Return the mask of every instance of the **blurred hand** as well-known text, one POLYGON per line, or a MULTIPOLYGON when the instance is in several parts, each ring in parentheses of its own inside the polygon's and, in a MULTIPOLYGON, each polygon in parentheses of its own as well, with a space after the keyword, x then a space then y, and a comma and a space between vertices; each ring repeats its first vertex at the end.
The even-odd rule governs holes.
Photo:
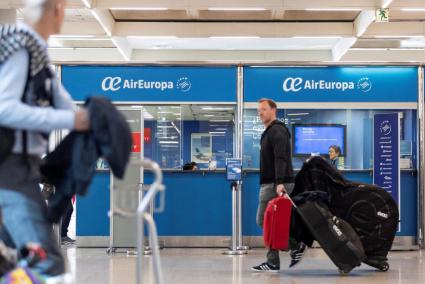
POLYGON ((89 115, 86 109, 81 109, 75 112, 74 130, 79 131, 86 131, 90 129, 90 124, 89 115))
POLYGON ((279 195, 277 196, 281 196, 287 193, 285 188, 283 184, 278 184, 280 185, 277 185, 276 189, 276 193, 279 195))

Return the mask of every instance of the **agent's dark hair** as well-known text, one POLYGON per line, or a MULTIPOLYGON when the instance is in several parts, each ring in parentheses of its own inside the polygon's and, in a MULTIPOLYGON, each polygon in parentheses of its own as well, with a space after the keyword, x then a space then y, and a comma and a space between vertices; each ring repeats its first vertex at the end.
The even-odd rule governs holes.
POLYGON ((194 170, 197 165, 197 163, 195 162, 190 162, 186 163, 183 167, 183 170, 194 170))
POLYGON ((338 156, 341 154, 341 148, 337 145, 332 145, 328 148, 330 149, 332 148, 338 156))
POLYGON ((258 103, 267 102, 269 106, 273 109, 277 109, 277 104, 271 99, 265 98, 263 98, 259 100, 258 103))

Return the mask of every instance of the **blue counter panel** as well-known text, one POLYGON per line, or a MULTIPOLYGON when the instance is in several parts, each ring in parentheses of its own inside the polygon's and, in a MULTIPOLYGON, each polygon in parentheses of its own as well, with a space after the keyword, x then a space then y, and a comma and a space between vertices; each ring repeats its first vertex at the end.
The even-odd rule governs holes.
POLYGON ((244 176, 243 184, 242 201, 242 210, 243 218, 242 216, 243 235, 250 236, 255 236, 262 235, 262 231, 256 223, 256 216, 259 199, 259 173, 250 173, 244 176))
MULTIPOLYGON (((159 235, 164 236, 216 236, 231 235, 231 197, 230 182, 226 181, 224 173, 211 173, 204 176, 200 173, 164 173, 164 183, 166 187, 165 212, 155 215, 159 235)), ((109 221, 107 214, 110 205, 109 188, 109 173, 98 173, 95 177, 87 195, 83 197, 78 197, 77 208, 77 236, 109 236, 109 221)), ((145 183, 150 183, 152 179, 152 173, 145 172, 145 183)))
MULTIPOLYGON (((164 172, 164 182, 166 186, 166 193, 165 212, 155 215, 159 236, 216 236, 231 235, 231 196, 230 183, 226 181, 224 173, 208 173, 204 175, 199 172, 170 173, 164 172)), ((77 197, 77 236, 109 236, 109 221, 107 214, 109 207, 109 173, 97 173, 86 197, 77 197)), ((410 172, 402 172, 401 177, 401 231, 397 236, 417 236, 417 175, 410 172)), ((263 233, 256 224, 256 212, 258 203, 259 185, 259 173, 249 173, 244 176, 243 189, 243 236, 259 236, 263 233)), ((344 173, 348 179, 361 182, 371 183, 372 178, 368 172, 344 173)), ((152 179, 152 174, 146 171, 145 178, 145 183, 150 183, 152 179)))
POLYGON ((86 196, 77 196, 76 209, 76 236, 109 236, 109 219, 107 215, 110 205, 110 197, 109 193, 110 177, 109 172, 98 172, 94 177, 86 196))
MULTIPOLYGON (((204 176, 200 173, 164 173, 164 183, 166 187, 165 212, 155 215, 155 219, 157 223, 159 236, 216 236, 231 235, 231 228, 232 224, 231 219, 231 197, 230 182, 226 181, 225 173, 209 173, 204 176)), ((145 183, 149 183, 152 178, 151 173, 145 173, 145 183)))

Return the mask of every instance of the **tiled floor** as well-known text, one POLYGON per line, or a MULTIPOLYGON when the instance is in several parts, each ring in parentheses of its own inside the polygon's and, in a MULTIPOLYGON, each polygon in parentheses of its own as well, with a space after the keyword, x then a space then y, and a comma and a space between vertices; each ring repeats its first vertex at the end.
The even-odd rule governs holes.
MULTIPOLYGON (((293 269, 288 269, 289 257, 287 253, 281 253, 281 262, 282 270, 277 274, 254 273, 250 271, 251 266, 256 265, 264 260, 265 250, 258 249, 250 251, 248 255, 240 256, 226 256, 221 254, 222 249, 165 249, 161 252, 164 283, 187 284, 197 283, 208 284, 260 284, 265 283, 270 284, 285 283, 298 284, 341 283, 372 284, 395 283, 405 284, 416 283, 425 283, 425 259, 423 251, 391 252, 389 262, 391 266, 389 272, 379 272, 367 265, 363 265, 353 270, 349 276, 340 276, 336 268, 321 249, 310 249, 301 263, 293 269)), ((115 283, 119 284, 130 283, 135 283, 135 256, 128 256, 124 253, 116 253, 111 256, 107 255, 105 249, 97 249, 69 248, 65 251, 70 262, 70 269, 75 277, 75 283, 91 284, 96 283, 115 283)), ((155 283, 153 275, 150 257, 144 257, 144 283, 155 283)))

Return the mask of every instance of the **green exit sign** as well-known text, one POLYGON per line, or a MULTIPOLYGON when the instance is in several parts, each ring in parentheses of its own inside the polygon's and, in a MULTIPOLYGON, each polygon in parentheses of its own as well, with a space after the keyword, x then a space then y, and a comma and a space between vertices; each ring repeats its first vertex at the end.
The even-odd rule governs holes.
POLYGON ((376 22, 388 22, 389 20, 389 8, 377 8, 375 14, 376 18, 376 22))

